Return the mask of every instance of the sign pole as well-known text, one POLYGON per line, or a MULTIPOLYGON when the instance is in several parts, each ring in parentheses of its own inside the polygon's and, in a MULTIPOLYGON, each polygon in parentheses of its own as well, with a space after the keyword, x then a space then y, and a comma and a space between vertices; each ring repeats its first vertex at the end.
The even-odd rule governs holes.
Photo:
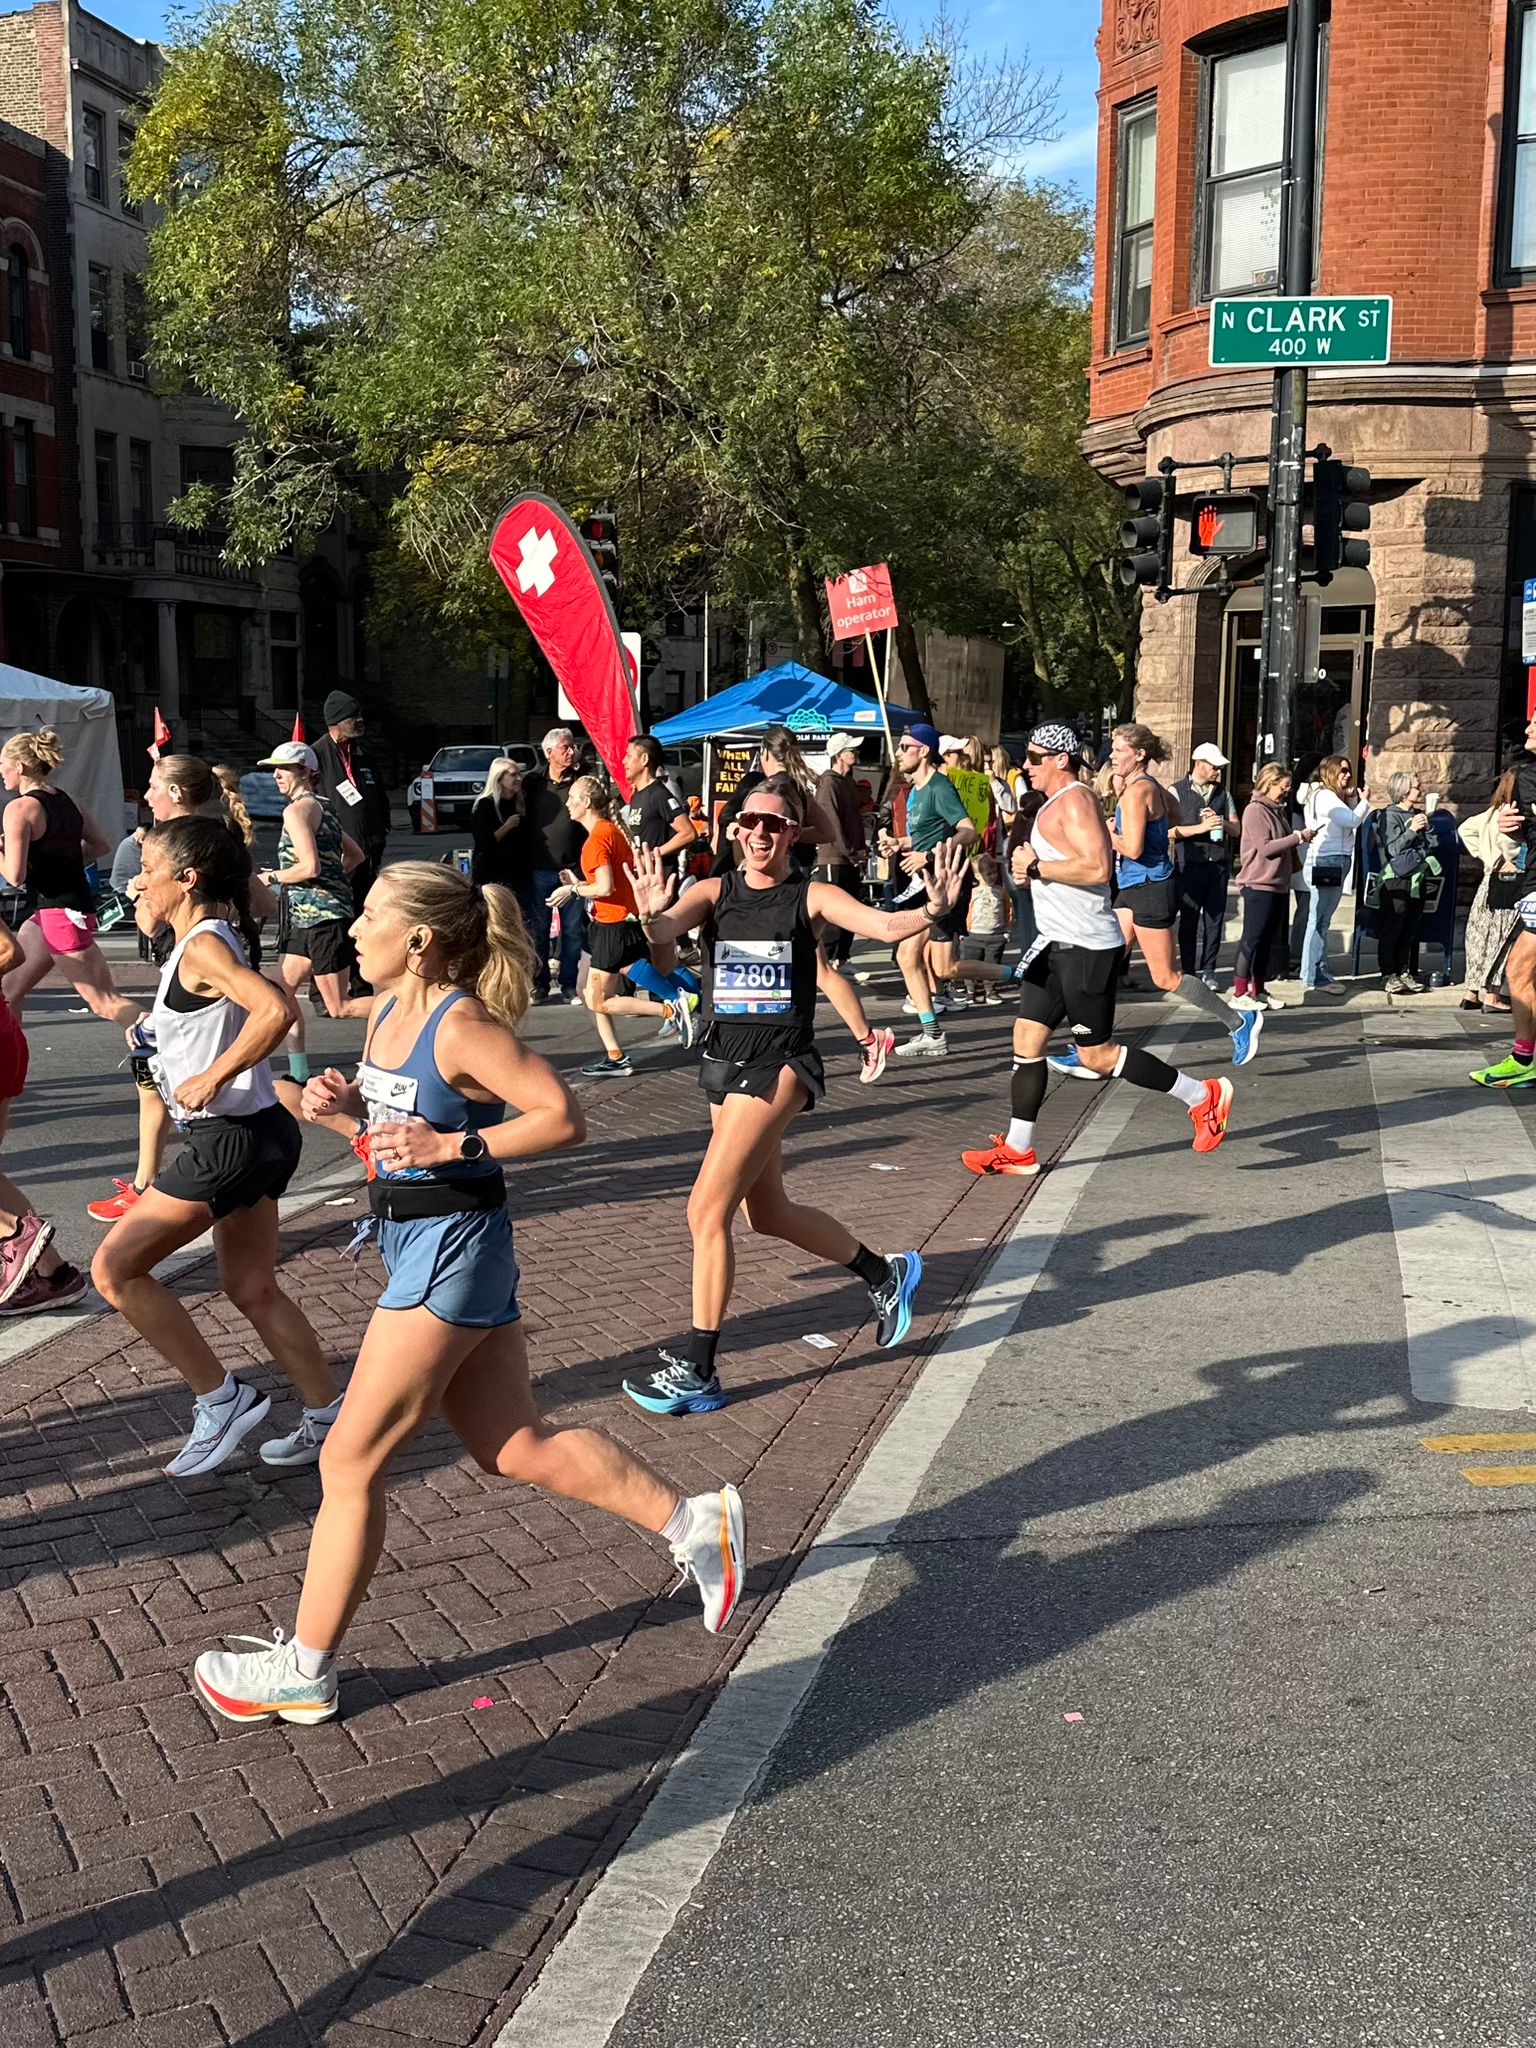
MULTIPOLYGON (((887 747, 888 758, 893 765, 895 756, 894 744, 887 707, 886 683, 883 679, 877 662, 871 633, 867 630, 864 635, 868 658, 875 685, 887 747)), ((887 628, 887 659, 888 663, 891 631, 887 628)))
MULTIPOLYGON (((1302 652, 1299 611, 1300 544, 1308 407, 1308 374, 1305 368, 1285 368, 1276 373, 1269 477, 1271 528, 1263 618, 1262 665, 1255 775, 1269 757, 1289 767, 1302 652)), ((1289 0, 1287 23, 1287 102, 1281 232, 1281 291, 1302 296, 1311 290, 1313 267, 1319 31, 1319 0, 1289 0)))

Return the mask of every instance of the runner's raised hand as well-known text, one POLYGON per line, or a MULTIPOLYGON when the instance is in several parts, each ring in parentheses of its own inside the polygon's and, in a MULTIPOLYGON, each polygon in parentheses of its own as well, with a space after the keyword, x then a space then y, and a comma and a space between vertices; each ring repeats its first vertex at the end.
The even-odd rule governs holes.
POLYGON ((968 862, 968 850, 958 839, 953 838, 941 843, 931 854, 932 866, 926 881, 929 915, 941 917, 954 907, 960 895, 968 862))
POLYGON ((667 873, 666 865, 656 850, 642 845, 634 848, 634 865, 626 864, 625 873, 630 883, 639 916, 643 920, 659 916, 667 909, 675 891, 675 877, 667 873))

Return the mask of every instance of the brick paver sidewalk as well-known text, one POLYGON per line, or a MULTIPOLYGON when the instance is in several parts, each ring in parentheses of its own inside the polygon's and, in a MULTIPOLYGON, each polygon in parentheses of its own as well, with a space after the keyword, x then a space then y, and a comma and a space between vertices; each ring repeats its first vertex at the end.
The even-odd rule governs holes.
MULTIPOLYGON (((929 1269, 911 1342, 893 1355, 875 1350, 862 1287, 751 1236, 739 1239, 739 1284, 721 1363, 738 1397, 719 1415, 668 1424, 639 1414, 616 1391, 650 1343, 687 1325, 688 1251, 684 1204, 707 1122, 690 1063, 589 1092, 587 1147, 515 1177, 513 1205, 536 1382, 548 1412, 600 1421, 689 1491, 732 1478, 748 1500, 750 1587, 730 1637, 707 1637, 692 1593, 669 1604, 670 1565, 660 1544, 609 1517, 482 1476, 436 1426, 396 1468, 383 1564, 342 1658, 342 1718, 318 1728, 239 1728, 215 1719, 187 1689, 192 1657, 222 1634, 290 1628, 319 1484, 314 1471, 276 1477, 253 1460, 178 1485, 159 1469, 187 1426, 181 1384, 112 1316, 69 1333, 9 1366, 0 1398, 0 2040, 9 2048, 66 2041, 81 2048, 384 2047, 395 2041, 489 2042, 683 1740, 1030 1183, 973 1180, 956 1155, 996 1126, 1006 1088, 1008 1012, 952 1020, 952 1057, 858 1087, 851 1051, 828 1022, 829 1101, 792 1134, 792 1186, 884 1249, 920 1244, 929 1269)), ((349 1363, 380 1283, 371 1255, 358 1273, 338 1254, 351 1226, 323 1207, 286 1232, 287 1277, 336 1360, 349 1363)), ((181 1282, 230 1363, 251 1364, 250 1334, 196 1271, 181 1282)), ((1053 1094, 1045 1128, 1058 1142, 1098 1095, 1072 1087, 1053 1094)))

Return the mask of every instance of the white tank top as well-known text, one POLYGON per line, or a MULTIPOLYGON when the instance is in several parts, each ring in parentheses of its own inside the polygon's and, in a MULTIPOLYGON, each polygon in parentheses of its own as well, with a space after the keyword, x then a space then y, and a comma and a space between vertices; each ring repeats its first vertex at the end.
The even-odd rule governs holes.
POLYGON ((244 943, 227 921, 211 918, 200 921, 177 943, 164 966, 151 1014, 157 1046, 150 1066, 162 1097, 178 1124, 218 1116, 248 1116, 274 1105, 277 1100, 269 1065, 265 1059, 233 1078, 200 1111, 189 1111, 175 1101, 175 1091, 188 1077, 205 1072, 238 1038, 248 1014, 226 997, 192 997, 179 983, 179 965, 190 939, 204 932, 215 932, 242 965, 248 960, 244 943))
MULTIPOLYGON (((1110 884, 1065 884, 1034 877, 1031 884, 1031 896, 1039 936, 1053 943, 1091 950, 1116 949, 1124 943, 1119 925, 1110 904, 1110 884)), ((1037 813, 1029 839, 1038 860, 1061 860, 1069 857, 1048 839, 1043 828, 1051 805, 1080 785, 1057 792, 1037 813)))

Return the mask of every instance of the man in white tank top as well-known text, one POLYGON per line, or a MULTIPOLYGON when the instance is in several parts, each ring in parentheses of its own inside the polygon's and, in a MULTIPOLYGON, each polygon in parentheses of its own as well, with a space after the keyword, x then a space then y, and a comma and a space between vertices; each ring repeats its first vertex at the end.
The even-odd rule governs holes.
POLYGON ((1194 1150, 1213 1151, 1224 1135, 1233 1091, 1228 1080, 1195 1080, 1143 1051, 1113 1043, 1115 980, 1123 936, 1109 903, 1115 858, 1098 800, 1077 778, 1078 738, 1068 726, 1053 722, 1037 727, 1027 742, 1026 769, 1031 787, 1046 797, 1027 844, 1015 849, 1013 879, 1030 882, 1039 938, 1013 971, 1019 983, 1019 1011, 1015 1022, 1010 1124, 990 1147, 962 1153, 963 1162, 977 1174, 1031 1175, 1039 1171, 1033 1130, 1047 1082, 1046 1052, 1052 1032, 1065 1020, 1083 1066, 1101 1077, 1117 1076, 1155 1092, 1170 1093, 1187 1106, 1195 1129, 1194 1150))

